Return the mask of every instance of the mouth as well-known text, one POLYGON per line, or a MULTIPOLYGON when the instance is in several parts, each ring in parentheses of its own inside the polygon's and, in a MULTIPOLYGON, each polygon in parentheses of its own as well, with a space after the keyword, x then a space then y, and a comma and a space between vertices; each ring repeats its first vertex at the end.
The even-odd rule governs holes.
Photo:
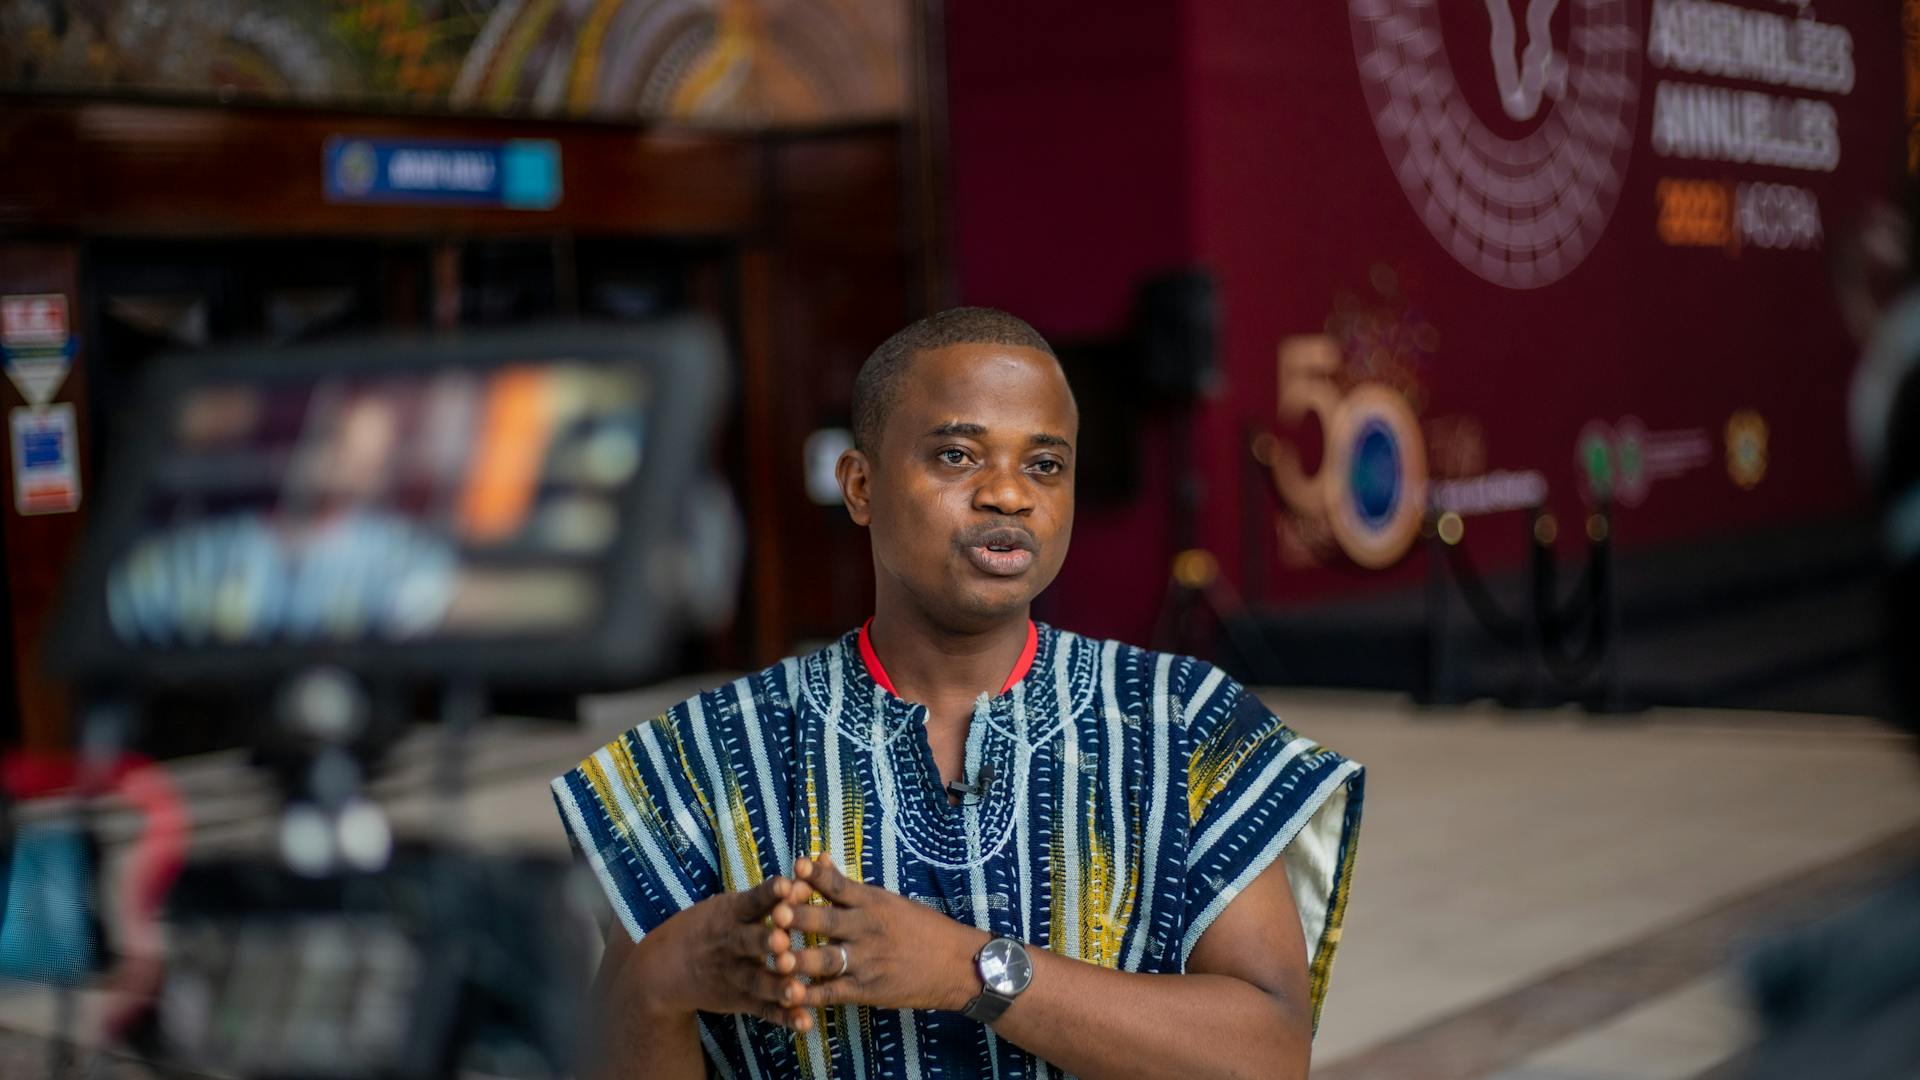
POLYGON ((992 576, 1007 577, 1017 576, 1027 571, 1035 561, 1034 542, 1030 535, 1021 530, 1002 528, 964 538, 962 549, 976 568, 992 576))

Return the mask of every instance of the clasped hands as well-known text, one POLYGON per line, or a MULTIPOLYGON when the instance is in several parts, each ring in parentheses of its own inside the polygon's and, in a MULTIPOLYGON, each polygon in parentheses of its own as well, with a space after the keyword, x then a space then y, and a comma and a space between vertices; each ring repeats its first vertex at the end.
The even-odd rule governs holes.
POLYGON ((768 877, 753 889, 714 896, 697 903, 669 921, 686 920, 675 937, 679 955, 676 1010, 749 1014, 800 1033, 813 1025, 811 1009, 848 1003, 886 1008, 960 1010, 980 991, 972 957, 991 936, 885 889, 849 880, 826 856, 798 858, 791 876, 768 877), (790 932, 799 931, 810 944, 795 948, 790 932))

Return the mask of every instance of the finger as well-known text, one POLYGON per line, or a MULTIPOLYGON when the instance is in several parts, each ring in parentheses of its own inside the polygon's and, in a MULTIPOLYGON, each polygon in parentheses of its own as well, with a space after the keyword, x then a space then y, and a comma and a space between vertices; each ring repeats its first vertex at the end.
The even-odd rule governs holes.
POLYGON ((756 922, 739 926, 732 934, 732 951, 736 956, 762 963, 767 954, 780 954, 791 949, 791 940, 786 930, 766 927, 756 922))
POLYGON ((845 904, 858 902, 858 886, 843 875, 827 854, 819 854, 810 859, 804 858, 796 861, 796 877, 807 882, 819 894, 836 903, 845 904))
POLYGON ((789 949, 767 954, 764 966, 775 974, 785 976, 793 975, 797 967, 797 961, 792 951, 789 949))
POLYGON ((799 1005, 804 996, 803 988, 791 975, 777 974, 763 970, 754 975, 748 992, 756 1001, 773 1004, 790 1009, 799 1005))
POLYGON ((793 882, 785 876, 776 875, 764 879, 754 888, 736 893, 735 914, 742 922, 760 920, 776 904, 791 894, 793 882))
MULTIPOLYGON (((800 1007, 803 996, 797 977, 789 973, 769 969, 763 960, 737 963, 715 973, 716 980, 727 997, 738 1003, 728 1010, 760 1015, 760 1006, 771 1005, 781 1009, 800 1007)), ((770 1022, 779 1023, 784 1021, 770 1017, 770 1022)))
POLYGON ((790 942, 782 941, 778 946, 758 954, 756 958, 734 962, 730 969, 737 972, 737 983, 744 989, 748 988, 752 980, 760 974, 771 974, 777 976, 789 976, 796 966, 790 942))
POLYGON ((845 945, 841 943, 831 943, 820 947, 799 949, 787 955, 786 959, 791 963, 790 974, 818 980, 841 977, 843 965, 847 974, 854 970, 854 959, 850 950, 844 953, 845 945))
POLYGON ((778 1026, 800 1030, 794 1026, 796 1015, 805 1016, 803 1012, 771 1002, 754 1002, 746 1012, 760 1019, 778 1026))
POLYGON ((793 910, 793 920, 789 928, 805 934, 819 935, 835 940, 857 938, 864 924, 856 910, 824 905, 806 905, 793 910))
POLYGON ((792 927, 798 907, 784 901, 774 906, 767 919, 773 928, 788 929, 792 927))
POLYGON ((840 1004, 859 1003, 855 1000, 857 988, 850 979, 831 979, 822 982, 818 982, 804 987, 804 1005, 809 1008, 817 1008, 840 1004))

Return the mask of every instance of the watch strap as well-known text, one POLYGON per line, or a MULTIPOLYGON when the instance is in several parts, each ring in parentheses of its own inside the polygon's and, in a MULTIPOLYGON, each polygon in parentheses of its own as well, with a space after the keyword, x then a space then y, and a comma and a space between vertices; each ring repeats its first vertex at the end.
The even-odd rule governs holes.
POLYGON ((962 1010, 963 1015, 982 1023, 991 1023, 999 1018, 1011 1004, 1013 999, 988 988, 983 988, 982 992, 970 1001, 962 1010))

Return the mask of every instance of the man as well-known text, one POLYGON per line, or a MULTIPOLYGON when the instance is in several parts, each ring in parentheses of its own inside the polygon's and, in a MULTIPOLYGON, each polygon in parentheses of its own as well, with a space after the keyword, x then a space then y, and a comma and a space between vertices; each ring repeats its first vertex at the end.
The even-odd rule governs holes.
POLYGON ((854 392, 855 446, 837 464, 847 512, 871 533, 877 588, 873 619, 832 646, 696 697, 611 743, 553 785, 564 820, 600 876, 618 917, 598 979, 597 1061, 601 1075, 786 1077, 1305 1076, 1313 1026, 1341 925, 1361 804, 1360 767, 1295 735, 1252 696, 1208 664, 1033 625, 1028 608, 1063 564, 1072 526, 1077 408, 1051 347, 1023 321, 997 310, 955 309, 919 321, 880 346, 859 373, 854 392))

